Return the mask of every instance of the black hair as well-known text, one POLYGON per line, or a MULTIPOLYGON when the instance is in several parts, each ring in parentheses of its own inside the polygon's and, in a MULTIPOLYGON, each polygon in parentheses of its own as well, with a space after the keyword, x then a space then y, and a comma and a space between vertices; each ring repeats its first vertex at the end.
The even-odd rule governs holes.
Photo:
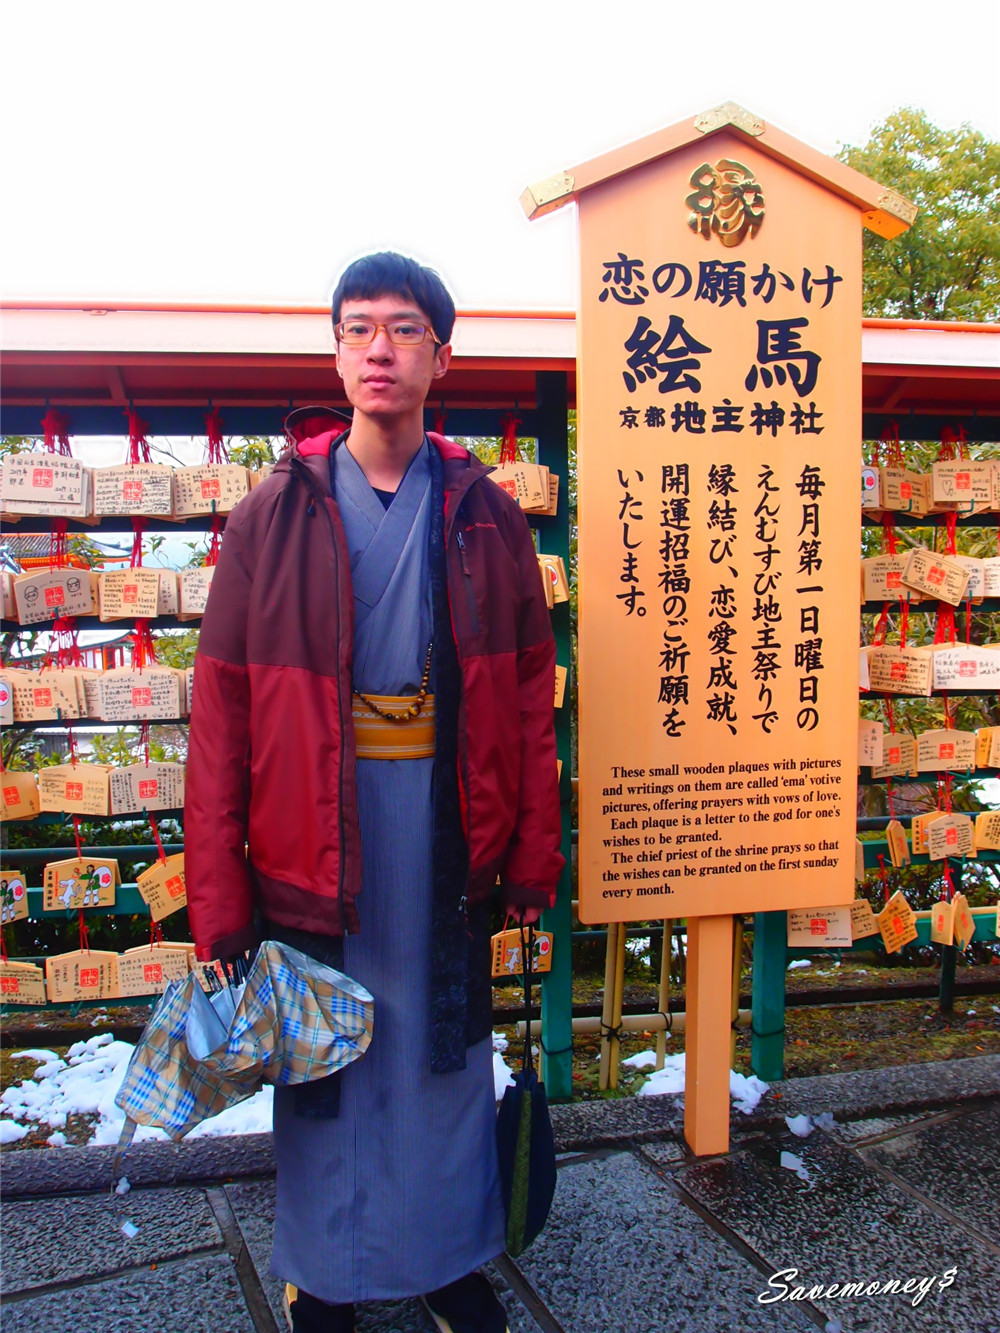
POLYGON ((366 256, 350 264, 340 278, 332 299, 331 314, 334 327, 339 323, 342 304, 346 300, 371 300, 388 295, 401 295, 412 301, 429 317, 437 341, 443 345, 450 341, 455 319, 455 305, 440 276, 433 270, 395 252, 385 251, 366 256))

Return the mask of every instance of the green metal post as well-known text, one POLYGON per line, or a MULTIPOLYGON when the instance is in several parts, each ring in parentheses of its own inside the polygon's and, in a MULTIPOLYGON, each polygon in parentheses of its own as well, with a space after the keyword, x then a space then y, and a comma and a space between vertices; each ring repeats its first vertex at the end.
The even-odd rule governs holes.
POLYGON ((754 950, 753 955, 751 1067, 756 1075, 767 1082, 783 1078, 785 1012, 785 983, 787 924, 784 910, 754 913, 754 950))
MULTIPOLYGON (((572 829, 571 790, 571 718, 570 697, 568 688, 564 706, 556 711, 557 754, 562 761, 561 791, 562 851, 567 861, 559 882, 555 907, 543 914, 542 926, 553 933, 552 971, 541 974, 542 1008, 542 1072, 548 1097, 554 1101, 569 1101, 572 1096, 572 985, 571 835, 572 829)), ((566 372, 545 370, 536 374, 538 416, 538 461, 560 476, 558 511, 556 517, 540 517, 537 521, 539 551, 560 556, 569 572, 569 545, 568 404, 566 372)), ((552 622, 556 643, 557 663, 570 667, 570 603, 559 603, 552 610, 552 622)))

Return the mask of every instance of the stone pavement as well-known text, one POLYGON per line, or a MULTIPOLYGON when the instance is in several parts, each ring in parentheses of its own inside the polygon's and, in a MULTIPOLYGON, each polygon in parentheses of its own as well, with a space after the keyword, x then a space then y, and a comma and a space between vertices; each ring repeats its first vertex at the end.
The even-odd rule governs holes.
MULTIPOLYGON (((731 1152, 721 1157, 693 1159, 682 1140, 682 1099, 670 1096, 580 1104, 553 1109, 561 1160, 556 1200, 547 1230, 516 1263, 504 1257, 489 1269, 516 1333, 719 1333, 826 1328, 831 1333, 1000 1333, 1000 1055, 774 1084, 752 1116, 733 1116, 731 1152), (803 1138, 789 1132, 784 1116, 832 1112, 833 1122, 803 1138), (812 1299, 780 1299, 800 1288, 812 1299), (894 1280, 908 1292, 880 1290, 894 1280)), ((109 1195, 113 1150, 100 1148, 8 1152, 3 1155, 3 1333, 284 1333, 280 1283, 268 1274, 274 1183, 269 1135, 135 1146, 125 1160, 132 1191, 122 1198, 109 1195), (120 1230, 126 1219, 138 1229, 130 1240, 120 1230)), ((358 1333, 434 1333, 415 1301, 361 1307, 358 1333)))

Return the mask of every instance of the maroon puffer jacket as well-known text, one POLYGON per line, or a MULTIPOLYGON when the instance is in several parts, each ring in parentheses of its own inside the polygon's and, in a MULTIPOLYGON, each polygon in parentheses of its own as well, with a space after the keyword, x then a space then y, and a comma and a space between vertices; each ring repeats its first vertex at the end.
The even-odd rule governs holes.
MULTIPOLYGON (((227 525, 200 637, 190 731, 185 819, 186 885, 191 926, 200 960, 238 952, 252 944, 254 910, 287 927, 335 935, 359 930, 356 902, 362 878, 355 781, 355 746, 351 708, 353 603, 348 552, 336 502, 329 492, 329 453, 341 433, 335 430, 300 441, 234 511, 227 525)), ((551 906, 562 862, 553 723, 555 647, 530 530, 515 502, 488 479, 488 469, 459 445, 431 434, 443 460, 448 591, 464 691, 459 712, 459 783, 469 855, 468 899, 488 897, 499 873, 506 905, 551 906)))

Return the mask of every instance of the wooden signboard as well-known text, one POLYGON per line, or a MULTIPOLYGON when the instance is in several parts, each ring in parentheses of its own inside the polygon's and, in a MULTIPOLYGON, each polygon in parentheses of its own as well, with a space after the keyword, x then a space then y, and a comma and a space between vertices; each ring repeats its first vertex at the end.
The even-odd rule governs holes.
POLYGON ((855 441, 860 440, 860 279, 856 209, 729 132, 721 132, 594 188, 581 197, 580 431, 578 440, 580 649, 580 915, 589 922, 788 908, 853 900, 856 702, 853 661, 859 568, 855 441))
POLYGON ((854 896, 857 706, 854 670, 861 534, 856 484, 861 440, 861 222, 891 236, 908 226, 906 202, 729 103, 528 188, 521 202, 532 218, 574 199, 579 205, 580 305, 578 320, 579 688, 579 916, 588 923, 688 916, 688 1039, 685 1132, 696 1153, 727 1147, 732 913, 851 903, 854 896))

